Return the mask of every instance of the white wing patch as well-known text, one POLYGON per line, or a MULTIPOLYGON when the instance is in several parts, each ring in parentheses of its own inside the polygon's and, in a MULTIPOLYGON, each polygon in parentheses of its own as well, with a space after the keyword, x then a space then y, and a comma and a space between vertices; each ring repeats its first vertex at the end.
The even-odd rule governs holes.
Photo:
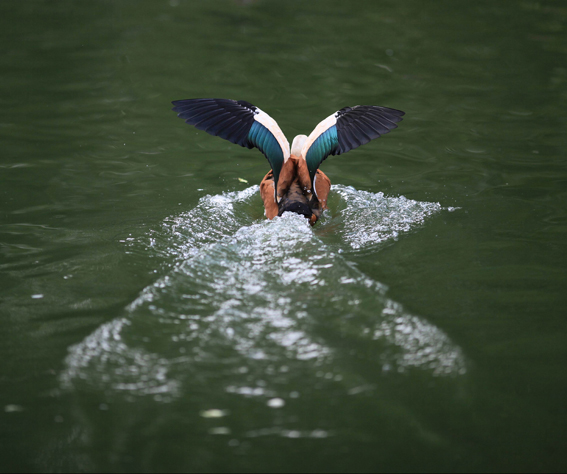
POLYGON ((319 123, 309 136, 302 149, 301 154, 305 158, 309 149, 315 140, 323 133, 331 127, 337 123, 337 111, 319 123))
POLYGON ((284 164, 289 159, 290 155, 290 148, 289 143, 276 121, 266 113, 260 109, 256 107, 254 118, 255 120, 263 125, 273 134, 282 150, 284 159, 284 164))

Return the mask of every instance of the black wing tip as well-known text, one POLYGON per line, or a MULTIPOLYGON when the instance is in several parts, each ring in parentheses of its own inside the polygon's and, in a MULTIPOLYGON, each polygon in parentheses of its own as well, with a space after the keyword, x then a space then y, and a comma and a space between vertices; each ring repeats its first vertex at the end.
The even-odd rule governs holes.
POLYGON ((171 109, 176 112, 181 112, 180 108, 181 109, 191 105, 196 105, 205 101, 210 100, 208 99, 183 99, 179 100, 175 100, 170 103, 175 106, 171 109))
POLYGON ((242 106, 247 107, 247 108, 255 110, 257 107, 250 103, 250 102, 243 100, 234 101, 242 106))
POLYGON ((407 114, 403 111, 397 109, 393 109, 389 108, 388 110, 387 108, 387 112, 397 117, 401 120, 403 119, 401 118, 407 114))
POLYGON ((350 112, 359 113, 363 114, 368 112, 373 113, 371 112, 377 113, 386 119, 392 122, 399 122, 403 120, 402 118, 405 114, 405 112, 397 109, 382 106, 370 105, 358 105, 350 107, 345 107, 336 112, 337 118, 349 114, 350 112))
POLYGON ((352 107, 346 107, 340 110, 337 116, 338 150, 335 154, 342 154, 359 147, 390 132, 398 127, 397 123, 403 120, 402 116, 406 114, 400 110, 381 106, 367 105, 359 105, 352 107))
POLYGON ((405 115, 405 112, 398 109, 391 108, 382 106, 377 106, 371 105, 373 106, 363 106, 385 114, 389 114, 400 117, 405 115))
POLYGON ((171 110, 178 113, 178 117, 183 112, 190 110, 193 110, 201 106, 212 105, 223 107, 231 107, 235 105, 248 109, 254 112, 256 111, 257 107, 247 101, 221 98, 194 98, 192 99, 185 99, 170 101, 174 106, 171 110))

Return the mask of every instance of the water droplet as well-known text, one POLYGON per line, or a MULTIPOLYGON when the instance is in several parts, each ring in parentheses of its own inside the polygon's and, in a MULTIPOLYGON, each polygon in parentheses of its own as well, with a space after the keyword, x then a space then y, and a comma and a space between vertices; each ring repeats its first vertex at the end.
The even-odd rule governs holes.
POLYGON ((208 409, 210 410, 205 410, 200 412, 200 416, 204 417, 205 418, 220 418, 228 415, 230 413, 226 410, 214 409, 208 409))
POLYGON ((216 435, 227 435, 231 434, 231 432, 230 428, 226 427, 215 427, 208 430, 209 434, 216 435))
POLYGON ((270 408, 282 408, 284 405, 285 407, 285 402, 283 399, 279 398, 273 398, 268 401, 267 404, 270 408))

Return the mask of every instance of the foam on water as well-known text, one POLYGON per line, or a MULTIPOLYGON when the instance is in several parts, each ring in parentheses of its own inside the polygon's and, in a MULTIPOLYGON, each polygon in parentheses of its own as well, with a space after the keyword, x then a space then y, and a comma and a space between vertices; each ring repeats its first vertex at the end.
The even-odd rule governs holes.
POLYGON ((338 194, 341 200, 337 214, 342 225, 339 230, 346 245, 354 249, 368 248, 390 239, 397 239, 400 233, 407 232, 418 225, 423 224, 427 217, 439 212, 443 209, 439 203, 417 201, 408 199, 403 196, 397 197, 388 197, 381 193, 374 193, 359 191, 349 186, 333 185, 333 193, 338 194))
POLYGON ((148 233, 148 239, 141 239, 129 244, 159 256, 173 256, 176 260, 186 258, 193 254, 205 244, 218 241, 224 237, 232 235, 246 222, 251 222, 250 218, 246 212, 250 205, 251 198, 259 192, 259 186, 255 185, 241 191, 227 192, 220 195, 207 195, 201 198, 197 206, 190 211, 165 219, 161 227, 148 233))
MULTIPOLYGON (((82 342, 71 348, 60 380, 67 389, 85 384, 117 393, 174 397, 188 390, 218 391, 235 396, 270 398, 285 395, 279 392, 307 378, 324 377, 327 384, 343 384, 345 393, 362 381, 353 379, 348 366, 349 354, 340 346, 364 347, 370 364, 375 364, 380 372, 425 371, 436 377, 465 373, 466 367, 461 351, 444 332, 424 319, 407 313, 402 306, 387 297, 385 287, 350 265, 335 245, 325 243, 303 217, 288 213, 271 221, 254 221, 246 210, 258 189, 256 185, 244 191, 202 198, 195 209, 165 221, 160 229, 139 240, 153 254, 173 258, 172 269, 144 290, 127 308, 123 317, 102 326, 82 342)), ((441 210, 440 204, 420 202, 357 191, 350 187, 336 186, 333 190, 340 199, 337 219, 342 225, 339 230, 345 248, 357 249, 391 239, 423 222, 426 217, 441 210)), ((323 226, 332 224, 333 218, 327 216, 323 226)))

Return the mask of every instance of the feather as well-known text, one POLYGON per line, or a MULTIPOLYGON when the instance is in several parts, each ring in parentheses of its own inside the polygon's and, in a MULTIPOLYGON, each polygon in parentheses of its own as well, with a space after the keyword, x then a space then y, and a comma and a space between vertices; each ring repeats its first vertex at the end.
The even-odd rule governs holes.
POLYGON ((307 163, 312 184, 319 165, 330 155, 338 155, 359 147, 378 137, 389 132, 397 127, 396 123, 401 122, 404 111, 377 106, 368 106, 345 107, 320 122, 306 140, 301 152, 307 163))
POLYGON ((256 147, 265 155, 272 169, 276 183, 283 164, 290 157, 290 150, 288 141, 275 120, 257 107, 246 101, 237 101, 226 99, 186 99, 172 102, 174 111, 187 123, 210 134, 227 140, 238 145, 249 148, 256 147))

